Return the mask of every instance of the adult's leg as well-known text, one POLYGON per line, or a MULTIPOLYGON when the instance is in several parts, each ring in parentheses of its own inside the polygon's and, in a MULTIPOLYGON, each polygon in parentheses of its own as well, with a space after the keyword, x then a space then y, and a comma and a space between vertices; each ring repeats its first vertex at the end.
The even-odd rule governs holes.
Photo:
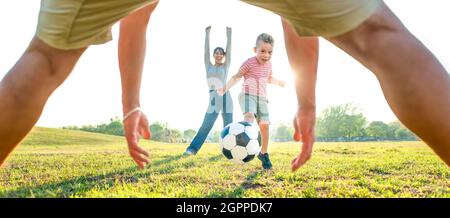
POLYGON ((191 143, 186 150, 189 151, 196 153, 199 151, 207 137, 213 126, 219 114, 220 110, 217 109, 218 99, 216 99, 220 96, 218 96, 214 93, 210 93, 209 102, 210 100, 209 105, 204 117, 203 122, 195 137, 194 138, 191 143))
POLYGON ((231 113, 222 113, 223 124, 223 128, 224 127, 233 122, 233 114, 231 113))
POLYGON ((54 90, 65 80, 72 70, 75 64, 85 49, 69 50, 61 50, 50 47, 36 37, 35 37, 19 60, 0 82, 0 161, 0 165, 3 163, 9 154, 19 143, 34 126, 41 114, 44 106, 47 100, 54 90))
POLYGON ((217 112, 214 112, 210 113, 206 113, 202 124, 196 135, 187 149, 192 151, 196 153, 199 151, 205 141, 215 122, 219 114, 217 112))
POLYGON ((400 20, 395 16, 387 6, 383 3, 372 16, 352 31, 336 37, 327 39, 348 53, 372 71, 378 79, 388 103, 401 122, 429 145, 449 166, 450 164, 450 120, 448 116, 450 112, 450 78, 448 73, 431 52, 404 27, 400 20))

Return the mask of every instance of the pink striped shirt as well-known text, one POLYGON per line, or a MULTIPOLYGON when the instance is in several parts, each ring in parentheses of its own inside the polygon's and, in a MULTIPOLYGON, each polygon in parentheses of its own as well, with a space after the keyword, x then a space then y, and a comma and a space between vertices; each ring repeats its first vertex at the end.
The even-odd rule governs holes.
POLYGON ((263 64, 258 63, 256 56, 248 59, 244 62, 240 68, 240 71, 243 72, 244 82, 242 88, 242 92, 248 94, 265 97, 267 96, 266 88, 267 86, 268 80, 272 75, 272 66, 271 62, 267 62, 263 64))

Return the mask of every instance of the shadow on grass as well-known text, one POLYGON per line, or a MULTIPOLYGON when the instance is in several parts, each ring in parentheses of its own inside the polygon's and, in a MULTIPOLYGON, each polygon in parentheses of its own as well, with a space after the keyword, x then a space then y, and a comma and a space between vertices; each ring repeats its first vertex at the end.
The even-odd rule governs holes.
MULTIPOLYGON (((33 186, 31 185, 19 187, 13 190, 0 191, 0 197, 12 198, 23 197, 34 197, 43 198, 48 197, 55 198, 64 198, 72 196, 83 197, 83 194, 95 189, 102 191, 112 189, 115 185, 126 183, 131 184, 136 183, 147 178, 148 176, 156 174, 169 174, 180 168, 185 169, 196 167, 205 163, 205 161, 201 159, 191 159, 184 162, 175 163, 184 157, 181 154, 176 156, 171 156, 151 162, 144 170, 138 170, 136 166, 112 171, 105 174, 85 175, 77 177, 56 182, 50 182, 43 184, 33 186)), ((216 161, 220 159, 222 155, 218 155, 209 158, 208 161, 216 161)))
POLYGON ((178 155, 170 158, 165 159, 157 161, 153 163, 148 166, 153 169, 155 168, 156 170, 152 172, 156 173, 161 174, 169 174, 174 172, 175 170, 180 169, 184 169, 184 170, 200 166, 204 166, 206 162, 210 164, 221 159, 222 155, 218 155, 208 158, 208 160, 207 161, 202 159, 195 156, 188 156, 178 155), (175 164, 170 164, 168 163, 181 159, 186 160, 175 164), (161 166, 163 167, 158 168, 155 167, 161 166))
POLYGON ((218 198, 226 197, 233 198, 240 198, 244 197, 246 191, 250 189, 254 189, 262 187, 264 187, 264 185, 258 182, 258 178, 268 173, 266 170, 256 170, 246 177, 244 181, 237 187, 234 190, 230 191, 225 190, 223 191, 218 191, 214 192, 207 196, 205 197, 218 198))
POLYGON ((38 185, 30 185, 19 187, 13 190, 0 191, 0 197, 16 198, 17 197, 64 197, 76 196, 83 197, 83 193, 89 192, 91 189, 106 190, 113 188, 117 184, 129 183, 130 184, 139 182, 141 180, 145 179, 150 175, 155 174, 154 168, 157 173, 170 173, 177 168, 185 168, 195 166, 189 163, 177 164, 172 163, 181 159, 183 155, 178 155, 176 156, 172 156, 152 162, 142 171, 135 166, 123 169, 114 170, 105 174, 97 172, 93 175, 85 175, 56 182, 50 182, 38 185), (158 169, 161 165, 164 168, 158 169))
POLYGON ((217 161, 223 158, 223 155, 219 154, 221 155, 217 155, 209 158, 208 161, 213 162, 217 161))
POLYGON ((88 176, 82 176, 57 182, 51 182, 35 186, 24 186, 13 190, 0 192, 0 197, 16 198, 19 197, 37 197, 39 198, 48 197, 55 198, 53 197, 63 198, 76 195, 82 198, 82 194, 96 188, 103 190, 113 187, 118 182, 136 183, 141 175, 134 173, 138 171, 137 167, 130 167, 125 169, 104 174, 88 176))
POLYGON ((184 157, 182 156, 184 155, 178 155, 174 156, 171 156, 167 158, 162 159, 157 161, 153 161, 150 163, 150 167, 157 167, 163 164, 168 164, 174 161, 176 161, 184 157))

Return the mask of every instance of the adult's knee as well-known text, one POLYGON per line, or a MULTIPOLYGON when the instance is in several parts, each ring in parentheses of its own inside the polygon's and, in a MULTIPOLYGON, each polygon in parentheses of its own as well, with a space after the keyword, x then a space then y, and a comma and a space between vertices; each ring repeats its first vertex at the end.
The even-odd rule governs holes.
POLYGON ((74 66, 83 52, 85 51, 85 48, 72 50, 62 50, 51 47, 38 38, 36 36, 31 42, 24 55, 24 58, 26 58, 27 62, 22 64, 29 64, 37 68, 42 79, 48 79, 53 82, 60 84, 64 81, 73 69, 74 66))
POLYGON ((371 60, 372 56, 377 54, 378 50, 382 48, 386 41, 393 35, 390 34, 407 33, 407 30, 391 10, 383 2, 376 11, 367 19, 353 30, 338 36, 327 39, 345 50, 349 51, 363 61, 368 62, 371 60))
POLYGON ((67 78, 78 58, 84 50, 77 50, 67 51, 57 50, 50 47, 38 39, 34 38, 25 52, 14 66, 2 80, 2 85, 10 94, 15 100, 16 104, 28 105, 30 100, 34 100, 37 104, 42 105, 55 89, 67 78), (31 95, 33 98, 29 99, 31 95))

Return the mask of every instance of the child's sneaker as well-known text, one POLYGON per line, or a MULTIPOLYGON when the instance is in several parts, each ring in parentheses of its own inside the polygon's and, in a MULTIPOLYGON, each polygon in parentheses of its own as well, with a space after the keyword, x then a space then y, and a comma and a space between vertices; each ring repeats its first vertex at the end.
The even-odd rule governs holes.
POLYGON ((265 169, 270 169, 272 168, 272 164, 269 158, 269 154, 267 153, 264 154, 260 153, 258 155, 258 159, 261 160, 262 164, 262 167, 265 169))

